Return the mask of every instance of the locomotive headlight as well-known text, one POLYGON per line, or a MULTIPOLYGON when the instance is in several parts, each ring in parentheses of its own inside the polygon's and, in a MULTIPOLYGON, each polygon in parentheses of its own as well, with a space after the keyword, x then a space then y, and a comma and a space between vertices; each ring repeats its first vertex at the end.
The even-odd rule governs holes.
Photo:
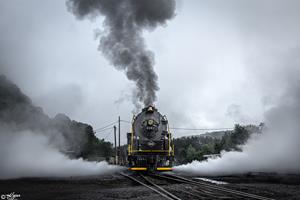
POLYGON ((165 163, 166 167, 167 166, 169 165, 169 161, 168 159, 165 163))
POLYGON ((148 125, 153 125, 154 121, 151 119, 148 120, 148 125))

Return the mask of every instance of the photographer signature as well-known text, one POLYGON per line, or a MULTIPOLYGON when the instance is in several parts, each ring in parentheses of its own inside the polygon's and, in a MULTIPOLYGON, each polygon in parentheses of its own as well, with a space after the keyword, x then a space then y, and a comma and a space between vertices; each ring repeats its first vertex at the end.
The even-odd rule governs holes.
POLYGON ((19 194, 15 194, 15 192, 13 192, 9 194, 2 194, 1 196, 1 200, 16 200, 22 196, 19 194))

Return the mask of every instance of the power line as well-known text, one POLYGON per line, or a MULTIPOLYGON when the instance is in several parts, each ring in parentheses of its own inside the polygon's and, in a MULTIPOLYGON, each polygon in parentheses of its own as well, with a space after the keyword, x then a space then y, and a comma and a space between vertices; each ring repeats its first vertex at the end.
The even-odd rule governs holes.
POLYGON ((111 135, 113 128, 104 138, 104 140, 107 139, 108 136, 111 135))
MULTIPOLYGON (((214 131, 221 130, 230 130, 235 129, 231 127, 213 128, 196 128, 180 127, 170 127, 171 130, 175 130, 192 131, 212 131, 216 130, 214 131)), ((114 122, 108 124, 100 128, 95 129, 94 132, 95 133, 97 133, 105 131, 111 129, 111 130, 113 129, 113 125, 114 125, 118 123, 118 121, 114 121, 114 122)), ((126 120, 120 120, 120 122, 122 122, 126 123, 131 124, 131 122, 126 120)))
POLYGON ((119 121, 131 124, 131 122, 126 120, 121 120, 119 121))
POLYGON ((170 129, 175 130, 180 130, 193 131, 197 131, 201 130, 199 131, 206 130, 230 130, 235 129, 231 127, 229 128, 230 127, 226 128, 191 128, 175 127, 170 127, 170 129))
POLYGON ((95 129, 94 132, 98 132, 104 129, 113 125, 117 123, 117 121, 113 122, 100 128, 95 129))
MULTIPOLYGON (((205 131, 214 130, 231 130, 235 128, 230 127, 222 128, 224 127, 220 128, 194 128, 178 127, 170 127, 170 129, 175 130, 179 130, 194 131, 203 131, 207 130, 205 131)), ((121 120, 121 122, 130 123, 131 125, 131 122, 126 120, 121 120)))
MULTIPOLYGON (((203 131, 218 130, 230 130, 235 129, 231 127, 213 128, 195 128, 179 127, 170 127, 170 129, 174 130, 178 130, 193 131, 203 131)), ((131 122, 126 120, 119 120, 122 122, 129 123, 131 124, 131 122)))
POLYGON ((103 134, 99 132, 103 132, 110 129, 113 129, 113 127, 109 127, 107 128, 106 128, 96 132, 94 131, 95 134, 103 134))

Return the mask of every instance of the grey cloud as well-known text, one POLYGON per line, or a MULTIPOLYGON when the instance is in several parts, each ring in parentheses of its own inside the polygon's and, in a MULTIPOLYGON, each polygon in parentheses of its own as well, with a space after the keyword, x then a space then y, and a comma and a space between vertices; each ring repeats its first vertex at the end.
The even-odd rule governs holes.
POLYGON ((250 123, 254 121, 252 120, 251 119, 247 114, 243 113, 242 108, 240 105, 234 104, 232 104, 228 106, 226 113, 226 115, 233 119, 235 123, 249 124, 250 123))
POLYGON ((85 96, 86 96, 81 86, 80 86, 76 84, 71 84, 67 85, 63 85, 58 88, 54 88, 49 91, 47 91, 47 93, 42 94, 34 99, 34 102, 38 104, 39 105, 43 106, 44 110, 51 116, 55 116, 58 113, 64 113, 68 115, 72 115, 76 113, 81 106, 85 103, 85 96))

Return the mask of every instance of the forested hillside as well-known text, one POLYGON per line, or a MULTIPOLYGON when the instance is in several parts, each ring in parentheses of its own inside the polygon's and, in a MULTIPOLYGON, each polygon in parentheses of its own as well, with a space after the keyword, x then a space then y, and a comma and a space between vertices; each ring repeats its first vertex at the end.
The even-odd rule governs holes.
POLYGON ((5 76, 1 75, 0 78, 0 120, 1 134, 17 133, 23 131, 31 131, 37 134, 41 134, 45 135, 50 139, 49 141, 62 152, 71 157, 77 158, 80 157, 86 158, 97 157, 110 157, 112 154, 112 144, 103 140, 99 140, 94 134, 93 128, 90 125, 72 120, 67 116, 63 114, 58 114, 53 118, 51 118, 43 112, 43 109, 34 105, 33 104, 29 97, 26 96, 15 84, 8 80, 5 76))

